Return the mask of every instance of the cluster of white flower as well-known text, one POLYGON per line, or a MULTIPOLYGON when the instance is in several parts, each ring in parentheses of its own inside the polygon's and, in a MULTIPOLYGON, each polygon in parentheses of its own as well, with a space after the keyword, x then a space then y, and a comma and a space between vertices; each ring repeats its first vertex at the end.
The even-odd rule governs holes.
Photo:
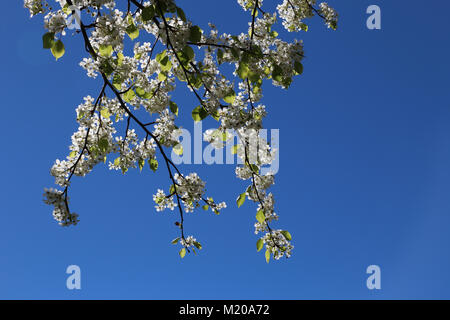
POLYGON ((196 246, 195 245, 195 243, 198 241, 192 236, 189 236, 184 239, 180 239, 180 243, 183 247, 187 248, 196 246))
POLYGON ((50 189, 44 188, 44 203, 54 206, 53 215, 54 219, 58 221, 61 226, 76 225, 79 221, 78 214, 69 212, 67 204, 69 199, 65 199, 65 195, 62 191, 51 188, 50 189))
POLYGON ((163 190, 159 189, 158 189, 156 194, 154 195, 153 196, 153 200, 156 204, 155 208, 158 212, 161 211, 166 210, 164 209, 169 208, 170 210, 174 210, 174 209, 177 205, 173 200, 173 196, 169 195, 169 196, 166 195, 163 190))
POLYGON ((175 174, 174 177, 176 184, 176 191, 183 201, 184 207, 185 212, 192 212, 195 207, 199 206, 199 201, 201 201, 203 196, 205 192, 205 182, 201 180, 197 173, 192 173, 186 176, 182 176, 178 174, 175 174))
POLYGON ((304 22, 305 19, 313 17, 316 12, 323 16, 328 27, 335 29, 337 25, 337 14, 335 10, 328 6, 328 4, 324 2, 319 4, 319 10, 314 10, 312 6, 316 5, 316 0, 284 0, 283 3, 277 6, 277 10, 283 21, 283 25, 287 31, 291 31, 308 30, 308 26, 304 22))
POLYGON ((55 34, 62 33, 62 35, 65 35, 66 22, 67 16, 62 10, 57 10, 59 11, 51 11, 45 16, 44 21, 44 27, 50 32, 55 34))
POLYGON ((319 4, 321 14, 325 17, 326 23, 329 28, 331 28, 335 29, 337 25, 338 15, 336 11, 332 8, 325 2, 319 4))
POLYGON ((30 12, 30 17, 34 17, 33 16, 41 13, 45 13, 45 7, 49 7, 48 6, 47 2, 42 3, 44 2, 41 0, 24 0, 24 7, 28 9, 30 12))
POLYGON ((308 29, 307 25, 303 22, 305 19, 310 18, 314 15, 313 11, 310 6, 315 4, 316 0, 284 0, 283 3, 277 6, 277 10, 280 16, 283 21, 282 23, 286 30, 291 31, 295 31, 306 30, 308 29))
POLYGON ((86 70, 88 77, 94 78, 94 79, 98 76, 99 68, 100 64, 99 61, 95 61, 91 58, 82 58, 84 59, 80 62, 80 66, 86 70))
POLYGON ((227 130, 209 129, 204 132, 203 136, 203 140, 210 143, 216 149, 220 149, 224 147, 226 143, 232 136, 227 130))
POLYGON ((102 44, 107 46, 111 45, 113 49, 119 51, 123 50, 123 43, 125 32, 126 34, 127 23, 126 19, 124 19, 122 11, 116 9, 110 11, 103 15, 98 17, 96 20, 97 27, 93 31, 90 37, 90 41, 93 47, 97 50, 102 44))
POLYGON ((286 239, 285 231, 281 230, 273 230, 267 233, 261 238, 264 243, 269 251, 273 256, 275 260, 278 260, 284 256, 288 258, 292 255, 292 251, 294 247, 291 242, 286 239))
MULTIPOLYGON (((264 199, 262 203, 259 203, 257 210, 257 212, 263 212, 264 216, 264 220, 256 222, 254 226, 255 226, 255 234, 266 231, 268 229, 267 226, 268 223, 274 220, 278 220, 278 216, 277 215, 274 211, 274 201, 272 193, 269 193, 264 199)), ((256 199, 254 199, 254 201, 259 201, 256 199)))
MULTIPOLYGON (((222 148, 230 138, 230 130, 237 133, 239 141, 234 150, 243 164, 236 168, 236 177, 251 182, 239 199, 241 205, 246 198, 258 204, 256 232, 265 232, 264 243, 275 259, 291 255, 290 235, 284 231, 271 229, 269 223, 279 218, 274 212, 273 195, 267 191, 274 183, 273 173, 261 174, 260 166, 272 164, 276 152, 260 134, 267 113, 266 106, 261 104, 263 80, 271 80, 273 85, 288 89, 294 76, 302 74, 303 45, 301 41, 282 41, 275 29, 278 15, 287 31, 307 30, 306 19, 316 15, 322 17, 330 28, 336 29, 337 13, 325 2, 316 7, 316 0, 283 0, 273 13, 262 11, 263 0, 237 0, 238 4, 251 15, 247 31, 236 35, 220 33, 212 23, 209 32, 193 24, 174 0, 129 1, 126 12, 112 0, 55 0, 62 7, 54 10, 43 0, 23 0, 31 15, 44 14, 45 27, 51 36, 60 35, 57 48, 50 50, 58 59, 64 52, 61 45, 71 4, 79 8, 85 21, 81 25, 85 46, 90 55, 79 62, 89 77, 96 78, 100 74, 105 84, 97 99, 88 95, 76 109, 79 128, 72 136, 69 155, 63 160, 57 160, 50 170, 57 184, 65 188, 63 192, 56 190, 46 190, 46 202, 55 206, 54 217, 63 225, 77 224, 77 215, 68 210, 67 192, 72 176, 84 176, 98 164, 107 161, 107 157, 115 153, 116 159, 108 162, 109 169, 126 172, 131 168, 143 168, 147 161, 153 171, 157 171, 156 149, 163 154, 173 184, 167 195, 160 188, 153 197, 157 211, 178 207, 182 219, 184 212, 191 212, 204 202, 203 209, 219 214, 226 205, 205 197, 205 182, 195 173, 183 176, 164 152, 165 147, 173 148, 177 153, 181 153, 179 137, 182 132, 175 123, 179 108, 170 97, 177 81, 184 82, 200 103, 192 114, 195 122, 211 116, 219 122, 218 128, 206 132, 203 138, 217 148, 222 148), (119 127, 126 119, 126 128, 123 136, 116 135, 119 127), (133 48, 125 48, 126 39, 133 40, 133 48), (146 32, 145 42, 134 41, 146 32), (228 74, 236 76, 233 80, 226 79, 228 74), (142 121, 141 114, 152 119, 142 121), (149 43, 147 34, 155 41, 149 43), (112 91, 113 98, 106 97, 112 91)), ((191 235, 185 239, 183 225, 179 223, 183 249, 194 246, 199 249, 200 245, 191 235)))
POLYGON ((174 122, 174 116, 166 109, 161 112, 160 117, 156 121, 154 128, 154 133, 158 138, 161 144, 168 146, 174 146, 179 144, 179 140, 180 132, 174 122))
MULTIPOLYGON (((239 5, 246 11, 248 10, 252 10, 255 6, 256 0, 238 0, 239 5)), ((261 7, 262 5, 263 0, 258 0, 258 6, 261 7)))

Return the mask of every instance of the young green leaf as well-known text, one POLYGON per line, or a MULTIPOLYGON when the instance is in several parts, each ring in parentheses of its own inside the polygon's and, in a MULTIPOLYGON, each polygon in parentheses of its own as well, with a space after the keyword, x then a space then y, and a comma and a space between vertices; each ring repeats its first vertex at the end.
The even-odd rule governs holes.
POLYGON ((57 60, 63 56, 65 52, 65 48, 63 43, 61 40, 57 40, 59 41, 54 42, 52 47, 51 50, 51 51, 53 55, 56 59, 57 60))
POLYGON ((106 57, 110 57, 112 54, 113 50, 112 45, 100 45, 99 48, 99 52, 101 56, 106 57))
POLYGON ((261 239, 259 239, 256 244, 257 250, 258 252, 262 249, 264 245, 264 241, 261 239))
POLYGON ((201 105, 197 107, 192 111, 192 117, 195 122, 197 122, 201 121, 205 118, 206 118, 208 114, 206 110, 201 105))
POLYGON ((297 75, 301 75, 303 72, 303 66, 301 62, 297 61, 294 64, 294 69, 297 75))
POLYGON ((177 244, 179 242, 180 238, 178 238, 180 237, 176 238, 170 242, 172 243, 170 244, 177 244))
POLYGON ((282 77, 283 72, 281 68, 277 65, 274 65, 272 73, 272 77, 275 81, 280 82, 281 82, 283 78, 282 77))
POLYGON ((55 40, 54 42, 54 38, 55 34, 50 32, 43 35, 43 48, 46 49, 50 49, 53 47, 55 40))
POLYGON ((175 102, 171 101, 170 100, 169 104, 171 112, 177 116, 178 116, 178 106, 175 102))
POLYGON ((138 162, 139 168, 142 173, 142 171, 143 169, 145 164, 145 160, 143 159, 139 159, 138 162))
POLYGON ((148 162, 150 167, 153 172, 157 172, 156 171, 158 167, 158 162, 157 160, 152 158, 152 160, 151 158, 148 162))
POLYGON ((133 24, 135 23, 131 23, 126 29, 126 31, 131 40, 133 40, 139 36, 139 29, 133 24))
POLYGON ((202 34, 200 27, 196 26, 192 26, 190 29, 189 41, 196 43, 200 42, 202 34))
POLYGON ((235 100, 236 96, 236 95, 233 89, 232 88, 224 98, 224 101, 229 104, 233 104, 235 100))
POLYGON ((142 20, 145 22, 152 20, 155 16, 155 10, 153 6, 149 6, 142 9, 142 20))
POLYGON ((140 98, 145 99, 150 99, 152 96, 153 95, 149 92, 147 92, 143 89, 139 87, 136 87, 135 92, 136 90, 136 93, 140 98))
POLYGON ((202 248, 201 244, 198 242, 194 242, 194 246, 198 249, 201 250, 202 248))
POLYGON ((194 59, 195 55, 195 54, 191 46, 187 45, 183 48, 183 53, 184 53, 188 61, 188 62, 194 59))
POLYGON ((176 10, 178 16, 182 21, 186 22, 187 20, 184 12, 181 8, 177 7, 176 10))
POLYGON ((102 108, 100 114, 101 112, 101 116, 106 119, 109 119, 111 115, 110 114, 109 110, 106 108, 102 108))
POLYGON ((266 219, 265 216, 264 211, 261 209, 257 211, 256 218, 259 223, 264 223, 265 219, 266 219))
POLYGON ((184 248, 182 248, 179 253, 180 257, 183 258, 185 257, 186 253, 186 249, 184 248))
POLYGON ((242 61, 239 65, 238 69, 236 71, 238 75, 241 79, 246 79, 248 77, 249 69, 247 64, 243 62, 242 61))
POLYGON ((236 201, 238 207, 243 206, 241 205, 245 202, 246 198, 246 192, 245 192, 241 194, 240 194, 236 201))
POLYGON ((134 91, 131 89, 130 89, 122 95, 124 101, 129 103, 134 99, 136 95, 134 91))
POLYGON ((269 249, 267 249, 265 253, 265 258, 267 263, 269 263, 271 255, 271 253, 269 249))
POLYGON ((292 239, 292 238, 291 234, 287 231, 281 231, 282 235, 287 239, 285 240, 291 241, 292 239))

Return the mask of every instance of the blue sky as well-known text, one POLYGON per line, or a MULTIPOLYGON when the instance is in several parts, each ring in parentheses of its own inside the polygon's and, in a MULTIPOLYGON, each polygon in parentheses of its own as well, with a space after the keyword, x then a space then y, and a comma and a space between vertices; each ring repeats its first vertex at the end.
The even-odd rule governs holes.
MULTIPOLYGON (((72 207, 82 219, 75 228, 61 228, 53 221, 50 208, 42 202, 43 187, 54 186, 49 171, 54 159, 65 157, 72 132, 76 129, 74 109, 86 94, 95 95, 102 83, 87 78, 78 63, 84 55, 79 35, 65 40, 67 53, 57 64, 48 51, 41 50, 42 21, 39 17, 31 20, 19 0, 1 13, 0 25, 3 38, 1 87, 2 97, 0 208, 0 298, 7 299, 387 299, 450 298, 450 91, 450 48, 447 13, 450 7, 446 1, 330 1, 340 14, 339 30, 334 33, 315 21, 308 32, 295 35, 305 43, 304 74, 286 91, 266 85, 264 102, 271 113, 264 126, 280 129, 280 169, 273 189, 280 220, 276 227, 291 230, 295 247, 293 258, 266 265, 262 253, 256 254, 253 230, 255 207, 248 202, 238 210, 234 201, 245 185, 234 178, 234 165, 209 166, 187 165, 182 167, 184 172, 198 171, 207 182, 208 192, 216 199, 227 201, 228 207, 219 217, 200 211, 187 217, 186 228, 205 246, 200 255, 180 259, 174 246, 169 242, 178 235, 173 224, 177 216, 170 212, 154 212, 152 197, 158 187, 168 185, 167 174, 162 170, 157 173, 131 171, 124 176, 99 165, 88 177, 74 179, 71 193, 72 207), (366 29, 366 8, 372 4, 380 5, 382 12, 382 31, 366 29), (66 267, 72 264, 79 265, 82 273, 82 289, 70 291, 66 287, 66 267), (366 267, 373 264, 381 266, 381 290, 366 289, 366 267)), ((246 27, 248 16, 240 10, 235 1, 196 0, 189 6, 179 3, 197 24, 204 25, 211 20, 224 32, 237 33, 246 27)), ((180 92, 176 97, 185 127, 191 128, 190 112, 196 105, 192 97, 180 92)))

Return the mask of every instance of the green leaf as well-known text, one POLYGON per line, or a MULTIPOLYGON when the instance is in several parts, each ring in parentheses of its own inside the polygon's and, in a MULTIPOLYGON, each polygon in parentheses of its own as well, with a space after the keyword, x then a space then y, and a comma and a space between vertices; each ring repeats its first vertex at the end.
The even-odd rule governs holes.
POLYGON ((51 49, 53 47, 55 40, 54 42, 54 38, 55 34, 50 32, 45 34, 44 34, 42 38, 43 40, 43 48, 46 49, 51 49))
POLYGON ((131 89, 130 89, 122 95, 123 100, 129 103, 134 99, 136 95, 134 91, 131 89))
POLYGON ((208 114, 206 110, 201 105, 197 107, 192 111, 192 117, 195 122, 197 122, 201 121, 205 118, 206 118, 208 114))
POLYGON ((175 102, 171 101, 170 100, 169 104, 171 112, 177 116, 178 116, 178 106, 175 102))
POLYGON ((174 239, 170 242, 173 244, 177 244, 179 242, 180 238, 179 237, 174 239))
POLYGON ((281 231, 282 235, 287 239, 285 240, 291 241, 292 239, 292 238, 291 234, 287 231, 281 231))
POLYGON ((102 138, 98 141, 98 145, 101 152, 103 152, 103 153, 107 151, 109 145, 108 140, 107 138, 102 138))
POLYGON ((149 6, 142 9, 142 20, 145 22, 149 21, 153 19, 155 15, 155 10, 153 6, 149 6))
POLYGON ((258 222, 263 223, 264 223, 265 219, 266 219, 265 216, 264 211, 261 209, 257 211, 256 218, 258 222))
POLYGON ((303 72, 303 66, 301 62, 297 61, 294 64, 294 69, 296 73, 296 74, 301 75, 303 72))
POLYGON ((238 69, 236 71, 238 75, 241 79, 246 79, 248 77, 249 69, 247 64, 243 62, 242 61, 239 65, 238 69))
POLYGON ((161 66, 161 70, 165 72, 169 71, 172 67, 172 64, 168 56, 164 56, 159 62, 161 66))
POLYGON ((195 55, 195 54, 191 46, 187 45, 183 48, 183 52, 186 56, 188 60, 188 62, 194 59, 195 55))
POLYGON ((275 81, 280 82, 282 81, 282 69, 278 65, 274 65, 272 73, 272 77, 275 81))
POLYGON ((202 209, 206 211, 207 210, 209 209, 209 205, 206 204, 202 206, 202 209))
POLYGON ((184 12, 181 8, 177 7, 176 10, 178 16, 182 21, 186 22, 187 20, 184 12))
POLYGON ((245 202, 246 198, 246 192, 245 192, 241 194, 240 194, 236 201, 238 207, 243 206, 241 205, 245 202))
POLYGON ((159 63, 165 56, 166 58, 167 52, 167 51, 165 50, 161 52, 156 55, 155 60, 159 63))
POLYGON ((217 54, 217 59, 219 64, 221 64, 223 61, 223 56, 224 54, 222 50, 220 49, 218 49, 217 54))
POLYGON ((259 174, 259 170, 258 166, 254 164, 250 164, 249 168, 250 166, 250 168, 255 174, 259 174))
POLYGON ((106 119, 109 119, 110 117, 110 113, 108 109, 106 108, 102 108, 101 112, 100 112, 102 117, 106 119))
POLYGON ((120 76, 120 75, 116 73, 113 78, 113 84, 116 89, 120 91, 122 89, 122 85, 123 81, 120 76))
POLYGON ((62 11, 68 15, 69 15, 73 12, 72 11, 69 7, 71 7, 67 4, 66 3, 62 9, 62 11))
POLYGON ((231 89, 224 98, 224 101, 229 104, 233 104, 235 100, 236 96, 236 95, 233 89, 231 89))
POLYGON ((202 248, 201 244, 198 242, 194 242, 194 246, 198 249, 201 250, 202 248))
POLYGON ((77 154, 77 152, 75 151, 71 151, 69 155, 70 158, 75 158, 77 154))
POLYGON ((104 57, 110 57, 112 54, 113 50, 112 45, 100 45, 99 50, 100 55, 102 55, 104 57))
POLYGON ((269 263, 271 255, 271 253, 269 249, 267 249, 265 253, 265 258, 267 263, 269 263))
POLYGON ((123 64, 124 56, 122 52, 119 52, 117 55, 117 65, 120 66, 123 64))
POLYGON ((189 41, 196 43, 200 42, 202 34, 202 30, 197 26, 192 26, 190 29, 189 41))
POLYGON ((186 249, 184 248, 182 248, 179 252, 180 257, 183 258, 185 257, 186 253, 186 249))
POLYGON ((158 167, 158 162, 157 160, 152 158, 152 160, 151 158, 148 162, 150 167, 153 172, 157 172, 156 171, 158 167))
POLYGON ((142 171, 145 164, 145 160, 143 159, 139 159, 138 162, 139 167, 140 171, 142 171))
POLYGON ((152 94, 139 87, 136 87, 135 91, 138 96, 143 99, 150 99, 152 96, 152 94))
POLYGON ((264 244, 264 243, 263 239, 259 239, 256 244, 257 250, 258 252, 263 248, 264 244))
POLYGON ((160 72, 158 75, 158 80, 161 81, 161 82, 166 80, 167 79, 167 75, 163 72, 160 72))
POLYGON ((100 67, 100 68, 108 77, 114 70, 114 69, 108 60, 104 60, 100 67))
POLYGON ((331 21, 330 23, 330 27, 334 30, 337 30, 337 22, 335 21, 331 21))
POLYGON ((52 45, 51 51, 53 55, 56 59, 57 60, 63 56, 65 52, 65 48, 63 43, 61 40, 57 40, 59 41, 54 42, 53 47, 52 45))
MULTIPOLYGON (((233 47, 231 48, 230 49, 231 53, 233 57, 237 60, 239 59, 240 53, 239 55, 239 50, 233 47)), ((237 41, 240 41, 236 39, 234 39, 237 41)))
POLYGON ((126 29, 126 31, 131 40, 133 40, 139 36, 139 29, 133 24, 135 23, 131 23, 126 29))
POLYGON ((117 157, 114 161, 114 165, 117 166, 121 165, 120 164, 120 157, 117 157))
POLYGON ((238 145, 234 145, 232 148, 231 153, 233 154, 237 154, 238 149, 238 145))

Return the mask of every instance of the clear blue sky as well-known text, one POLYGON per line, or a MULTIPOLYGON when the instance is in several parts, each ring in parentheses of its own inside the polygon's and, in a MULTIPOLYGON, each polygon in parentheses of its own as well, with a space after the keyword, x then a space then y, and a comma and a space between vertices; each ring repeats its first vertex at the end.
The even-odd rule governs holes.
MULTIPOLYGON (((238 210, 235 204, 236 195, 246 186, 234 177, 234 166, 184 166, 184 172, 198 171, 207 181, 207 189, 214 197, 228 202, 228 209, 219 217, 201 211, 187 217, 186 228, 202 242, 204 249, 199 256, 188 256, 182 261, 169 241, 176 237, 175 214, 170 212, 157 213, 153 208, 152 195, 158 187, 168 185, 166 172, 130 172, 124 176, 100 166, 88 177, 74 179, 71 196, 73 209, 80 214, 81 224, 64 230, 53 221, 50 208, 42 202, 43 187, 54 186, 49 170, 55 158, 65 156, 72 132, 76 129, 74 109, 85 95, 98 93, 100 81, 87 78, 77 63, 85 56, 79 36, 66 41, 67 54, 57 64, 48 51, 41 50, 42 18, 29 19, 21 1, 13 1, 1 14, 2 49, 0 53, 2 64, 1 77, 2 97, 0 207, 0 298, 116 299, 311 299, 450 298, 450 78, 448 18, 449 2, 439 0, 429 1, 329 1, 340 13, 339 30, 333 33, 315 21, 308 32, 295 36, 305 41, 304 75, 296 80, 288 92, 266 86, 265 101, 271 114, 265 127, 280 129, 280 169, 274 188, 280 221, 276 226, 291 230, 295 247, 292 259, 266 264, 263 255, 256 253, 253 229, 255 207, 247 202, 238 210), (365 11, 369 4, 378 4, 382 10, 382 31, 369 31, 365 25, 365 11), (82 291, 68 291, 65 286, 67 265, 78 264, 82 271, 82 291), (381 291, 369 291, 365 285, 367 265, 378 264, 382 270, 381 291)), ((200 25, 213 20, 221 31, 236 33, 245 28, 248 18, 234 1, 197 0, 184 10, 200 25)), ((187 120, 195 104, 191 96, 180 94, 177 98, 182 118, 187 120)), ((192 127, 191 122, 185 120, 184 127, 192 127)))

